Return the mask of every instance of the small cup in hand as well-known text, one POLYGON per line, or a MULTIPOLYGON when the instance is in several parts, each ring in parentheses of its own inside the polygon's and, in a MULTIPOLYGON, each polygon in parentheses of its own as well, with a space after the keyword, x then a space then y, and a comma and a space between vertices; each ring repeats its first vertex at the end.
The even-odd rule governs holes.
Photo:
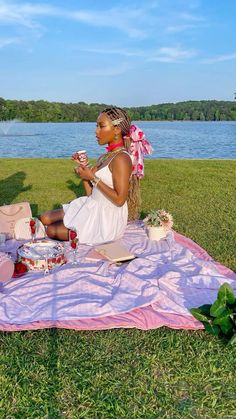
POLYGON ((81 166, 87 166, 88 164, 88 158, 86 150, 80 150, 76 152, 72 155, 72 160, 74 160, 78 162, 81 166))

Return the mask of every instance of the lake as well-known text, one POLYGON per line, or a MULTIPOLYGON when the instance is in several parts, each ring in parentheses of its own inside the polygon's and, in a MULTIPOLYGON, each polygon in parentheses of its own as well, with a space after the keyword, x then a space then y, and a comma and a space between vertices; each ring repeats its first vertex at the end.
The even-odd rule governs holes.
MULTIPOLYGON (((155 151, 150 158, 167 159, 236 159, 236 121, 218 122, 188 122, 184 121, 172 122, 147 122, 142 121, 135 123, 143 129, 147 138, 151 143, 155 151)), ((68 158, 75 151, 82 149, 86 149, 90 158, 94 158, 106 150, 97 144, 95 136, 95 123, 42 123, 0 122, 0 157, 17 157, 22 158, 26 157, 55 158, 68 158)))

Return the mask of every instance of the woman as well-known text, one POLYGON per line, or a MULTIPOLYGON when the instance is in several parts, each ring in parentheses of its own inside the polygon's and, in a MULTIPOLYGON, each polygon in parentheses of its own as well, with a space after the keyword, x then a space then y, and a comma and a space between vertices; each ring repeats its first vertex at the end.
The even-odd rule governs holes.
POLYGON ((96 136, 99 144, 103 145, 107 144, 107 152, 98 158, 95 168, 90 168, 79 165, 75 170, 82 180, 86 195, 76 199, 69 204, 65 204, 62 209, 44 212, 40 218, 43 224, 47 226, 47 235, 51 238, 59 240, 69 240, 69 229, 77 232, 80 243, 95 244, 103 243, 117 239, 123 235, 128 221, 137 219, 139 215, 140 196, 139 191, 139 179, 144 176, 143 167, 143 154, 151 154, 152 148, 146 139, 142 131, 135 125, 130 125, 129 115, 123 109, 116 107, 103 109, 97 120, 96 136))
MULTIPOLYGON (((127 203, 128 193, 130 196, 130 210, 132 213, 129 219, 137 218, 139 182, 134 172, 134 168, 128 149, 133 149, 137 157, 137 149, 135 152, 135 147, 130 147, 130 132, 134 126, 130 126, 130 119, 125 111, 116 107, 111 108, 106 108, 99 116, 97 120, 96 134, 97 140, 100 145, 106 145, 107 153, 103 154, 97 161, 95 167, 91 168, 79 165, 75 170, 82 180, 86 195, 73 200, 70 204, 65 204, 62 209, 47 212, 41 215, 40 219, 44 225, 47 225, 47 234, 50 238, 62 240, 68 240, 68 236, 69 230, 76 230, 80 243, 95 244, 111 241, 122 237, 126 227, 128 219, 128 207, 127 203)), ((144 143, 149 144, 145 140, 144 143)))

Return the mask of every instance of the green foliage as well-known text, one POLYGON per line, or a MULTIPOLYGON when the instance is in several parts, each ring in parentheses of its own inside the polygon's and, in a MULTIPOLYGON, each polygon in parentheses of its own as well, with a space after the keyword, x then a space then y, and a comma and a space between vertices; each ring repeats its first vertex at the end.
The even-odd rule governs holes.
POLYGON ((232 288, 226 284, 226 286, 220 288, 218 296, 219 301, 224 304, 234 304, 235 300, 234 294, 232 288))
POLYGON ((192 315, 198 320, 202 322, 205 328, 205 330, 215 336, 225 337, 232 344, 236 344, 236 299, 234 295, 233 290, 226 282, 219 289, 216 301, 211 305, 203 305, 198 308, 194 308, 190 310, 192 315))
MULTIPOLYGON (((28 101, 6 100, 0 97, 0 120, 10 120, 16 118, 26 122, 83 122, 96 121, 97 115, 106 107, 110 105, 94 103, 88 104, 84 102, 72 103, 50 102, 42 100, 34 101, 28 101)), ((175 103, 170 103, 139 107, 125 108, 129 114, 132 120, 156 121, 163 120, 183 120, 187 121, 192 120, 209 121, 236 120, 236 104, 232 101, 190 101, 175 103)))
POLYGON ((164 210, 151 210, 147 216, 145 217, 144 221, 146 225, 154 227, 164 226, 168 224, 171 229, 172 225, 173 225, 172 216, 164 210))

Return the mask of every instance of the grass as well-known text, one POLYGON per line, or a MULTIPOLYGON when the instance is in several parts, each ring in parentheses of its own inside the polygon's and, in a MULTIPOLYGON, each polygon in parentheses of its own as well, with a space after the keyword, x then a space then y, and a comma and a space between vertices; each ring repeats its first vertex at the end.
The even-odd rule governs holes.
MULTIPOLYGON (((234 418, 236 414, 236 394, 235 371, 236 348, 227 346, 223 342, 201 331, 197 332, 162 328, 157 330, 143 331, 132 329, 120 329, 92 332, 54 329, 0 334, 0 418, 192 418, 234 418)), ((146 175, 142 182, 142 217, 152 208, 164 208, 174 215, 176 230, 190 237, 201 245, 217 260, 235 270, 236 266, 235 246, 236 238, 235 194, 236 166, 235 161, 203 161, 157 160, 146 162, 146 175)), ((1 159, 0 164, 0 204, 24 201, 30 201, 35 216, 47 209, 54 208, 82 193, 78 180, 72 173, 73 163, 65 160, 29 159, 1 159)))

